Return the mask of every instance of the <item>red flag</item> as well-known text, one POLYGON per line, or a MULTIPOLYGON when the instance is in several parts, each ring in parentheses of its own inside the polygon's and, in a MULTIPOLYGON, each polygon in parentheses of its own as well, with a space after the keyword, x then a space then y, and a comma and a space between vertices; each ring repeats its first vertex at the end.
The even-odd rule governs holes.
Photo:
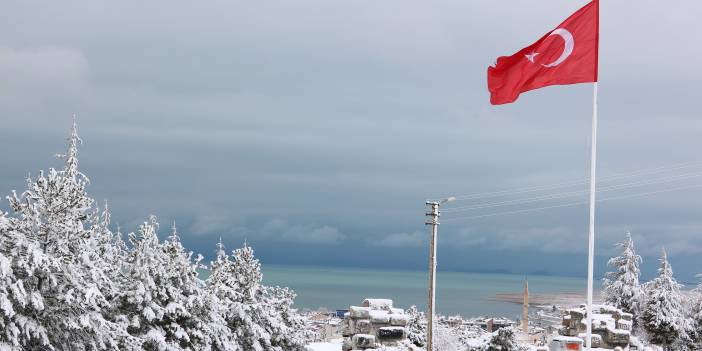
POLYGON ((520 93, 552 85, 562 85, 597 81, 598 63, 598 50, 599 6, 598 0, 594 0, 568 18, 555 29, 545 35, 535 43, 523 49, 511 56, 498 58, 494 67, 488 67, 488 88, 491 94, 490 103, 496 105, 510 103, 516 101, 520 93))

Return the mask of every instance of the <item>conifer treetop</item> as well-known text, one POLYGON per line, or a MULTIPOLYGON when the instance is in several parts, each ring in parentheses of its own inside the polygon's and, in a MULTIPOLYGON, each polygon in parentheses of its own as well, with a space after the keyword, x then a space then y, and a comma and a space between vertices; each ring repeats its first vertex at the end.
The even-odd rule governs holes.
POLYGON ((77 130, 77 121, 75 113, 73 116, 73 120, 69 138, 68 139, 68 146, 66 154, 62 155, 56 155, 61 158, 65 159, 65 163, 64 170, 65 174, 69 177, 74 177, 78 176, 79 172, 78 167, 79 163, 78 156, 78 145, 83 143, 83 141, 79 136, 77 130))
POLYGON ((614 270, 606 273, 603 283, 603 295, 605 302, 632 314, 637 315, 639 311, 642 291, 639 279, 640 275, 640 270, 641 256, 637 255, 635 251, 631 233, 627 230, 624 240, 615 245, 623 250, 621 254, 612 258, 608 262, 608 266, 613 267, 614 270))
POLYGON ((216 245, 216 251, 217 257, 216 255, 217 262, 220 262, 224 260, 224 259, 227 255, 226 253, 224 244, 223 244, 221 236, 220 235, 219 240, 219 241, 216 245))

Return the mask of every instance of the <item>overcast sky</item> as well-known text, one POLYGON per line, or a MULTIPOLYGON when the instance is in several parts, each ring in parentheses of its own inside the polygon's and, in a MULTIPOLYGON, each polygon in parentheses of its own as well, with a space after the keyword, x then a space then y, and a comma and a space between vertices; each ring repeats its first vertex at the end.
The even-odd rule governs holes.
MULTIPOLYGON (((422 222, 426 198, 481 193, 583 180, 588 176, 592 85, 553 87, 525 94, 513 105, 491 107, 486 87, 486 69, 499 55, 511 55, 552 29, 587 1, 379 1, 375 0, 223 1, 86 1, 5 1, 0 6, 0 193, 22 188, 27 174, 61 164, 51 156, 64 150, 72 113, 76 113, 84 144, 80 152, 82 170, 91 178, 90 195, 110 203, 115 221, 130 232, 152 212, 164 223, 176 221, 189 248, 210 257, 219 236, 232 249, 247 239, 266 263, 424 269, 427 261, 427 229, 422 222)), ((688 166, 602 182, 601 188, 655 179, 679 180, 602 193, 602 198, 702 185, 700 89, 702 78, 701 1, 615 0, 601 3, 599 175, 603 177, 691 162, 688 166)), ((582 205, 480 218, 456 218, 572 203, 587 199, 582 195, 546 201, 444 213, 439 242, 439 268, 475 271, 503 270, 518 273, 584 274, 586 267, 587 207, 582 205)), ((682 280, 692 282, 702 269, 701 187, 599 203, 597 218, 597 264, 601 269, 626 230, 631 230, 644 260, 644 277, 654 274, 662 245, 668 249, 675 270, 682 280)), ((445 209, 588 189, 585 183, 569 188, 452 203, 445 209)))

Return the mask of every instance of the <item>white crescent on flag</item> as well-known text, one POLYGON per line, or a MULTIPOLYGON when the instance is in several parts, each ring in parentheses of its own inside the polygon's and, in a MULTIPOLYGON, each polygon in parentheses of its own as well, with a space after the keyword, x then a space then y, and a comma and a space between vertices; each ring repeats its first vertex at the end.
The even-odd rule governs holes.
POLYGON ((564 50, 559 58, 553 62, 548 64, 542 64, 543 66, 548 68, 557 66, 568 58, 571 54, 574 48, 574 39, 571 33, 567 30, 562 28, 558 28, 551 32, 549 36, 556 35, 560 36, 565 42, 564 50))

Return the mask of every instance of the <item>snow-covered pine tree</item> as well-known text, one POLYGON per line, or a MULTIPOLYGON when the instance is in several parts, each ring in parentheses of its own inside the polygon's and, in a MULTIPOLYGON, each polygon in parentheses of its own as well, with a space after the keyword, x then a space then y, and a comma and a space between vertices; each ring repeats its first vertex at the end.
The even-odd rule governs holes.
POLYGON ((237 284, 237 292, 239 293, 242 302, 256 302, 261 295, 261 291, 262 275, 260 262, 255 257, 253 249, 245 242, 243 247, 233 251, 232 271, 233 277, 237 284))
POLYGON ((233 351, 238 349, 232 341, 232 334, 218 308, 220 303, 217 298, 206 290, 203 281, 198 278, 198 268, 204 268, 201 262, 203 258, 199 253, 193 260, 193 252, 187 252, 182 245, 174 222, 171 234, 163 244, 164 249, 169 256, 171 264, 177 273, 170 280, 178 282, 174 285, 180 286, 183 293, 187 298, 185 306, 190 313, 190 319, 186 324, 186 331, 191 335, 191 345, 197 350, 213 350, 233 351))
POLYGON ((217 259, 211 265, 212 272, 208 280, 208 286, 211 292, 219 298, 227 324, 235 335, 237 343, 243 350, 266 351, 302 350, 305 342, 304 321, 291 307, 295 296, 293 292, 286 288, 262 286, 262 276, 260 262, 256 259, 252 248, 245 243, 244 247, 233 251, 233 258, 228 257, 221 242, 218 244, 217 259))
POLYGON ((210 275, 206 282, 208 295, 217 300, 216 313, 223 321, 222 325, 226 327, 231 334, 230 339, 232 345, 236 346, 236 349, 243 349, 239 340, 238 324, 240 319, 235 317, 243 311, 240 294, 237 290, 238 285, 233 274, 233 264, 226 252, 220 238, 217 248, 216 260, 210 263, 210 275))
POLYGON ((207 280, 207 286, 210 291, 220 299, 223 306, 226 306, 225 311, 233 302, 237 302, 241 300, 240 294, 237 290, 238 284, 233 273, 233 264, 226 252, 220 238, 217 248, 216 260, 210 263, 210 274, 207 280))
POLYGON ((4 296, 5 328, 0 340, 27 349, 63 349, 68 350, 103 349, 117 349, 123 345, 128 336, 118 325, 107 320, 101 315, 101 310, 109 304, 102 290, 110 285, 109 278, 102 269, 90 228, 85 228, 84 224, 89 217, 93 201, 86 193, 88 178, 78 170, 78 145, 80 141, 74 119, 63 168, 59 170, 52 169, 46 174, 42 171, 37 178, 27 180, 27 190, 20 195, 15 192, 8 199, 15 214, 5 226, 0 245, 6 268, 9 261, 11 274, 6 274, 3 284, 8 294, 4 296))
POLYGON ((292 309, 292 305, 296 296, 293 290, 287 287, 273 286, 262 286, 263 291, 262 298, 262 306, 265 313, 262 323, 271 336, 271 344, 282 350, 305 350, 304 346, 312 337, 312 332, 307 330, 305 320, 296 310, 292 309))
MULTIPOLYGON (((26 268, 22 265, 29 261, 25 257, 37 253, 41 253, 36 243, 28 240, 24 232, 20 232, 14 229, 19 223, 13 218, 7 218, 4 213, 0 217, 0 345, 0 349, 4 348, 8 349, 35 348, 39 346, 49 346, 50 341, 46 329, 36 317, 36 313, 43 310, 43 298, 36 290, 26 291, 24 279, 35 279, 30 273, 41 264, 37 264, 26 268)), ((38 257, 43 259, 45 255, 38 257)))
POLYGON ((427 330, 426 320, 423 313, 419 311, 415 305, 413 305, 404 312, 409 316, 409 321, 407 327, 407 335, 409 340, 415 345, 421 347, 425 346, 426 342, 426 338, 427 330))
POLYGON ((201 256, 194 260, 191 253, 185 251, 174 228, 172 233, 165 242, 160 243, 157 236, 159 226, 155 215, 151 217, 139 227, 139 236, 131 232, 129 237, 132 247, 130 251, 127 268, 128 285, 124 290, 120 299, 121 311, 129 321, 128 330, 130 334, 143 340, 143 348, 147 350, 205 350, 211 348, 228 344, 227 334, 216 336, 214 341, 212 331, 217 329, 216 322, 203 318, 213 318, 208 308, 209 304, 217 302, 210 300, 197 277, 197 269, 200 265, 201 256))
POLYGON ((124 236, 121 231, 121 227, 118 225, 114 238, 114 253, 116 257, 116 261, 121 265, 118 267, 120 272, 125 272, 127 268, 127 261, 129 254, 129 248, 124 240, 124 236))
POLYGON ((119 228, 115 236, 110 229, 110 213, 106 205, 102 212, 85 192, 89 179, 78 170, 78 147, 80 141, 74 119, 63 169, 49 171, 27 181, 28 189, 20 195, 14 192, 8 199, 15 215, 0 214, 0 349, 25 350, 226 350, 300 350, 303 344, 302 319, 291 307, 295 294, 287 288, 261 286, 260 265, 248 246, 235 252, 233 262, 225 255, 218 255, 219 279, 211 279, 216 289, 205 289, 196 274, 201 257, 194 260, 191 253, 185 251, 175 230, 165 242, 160 243, 157 236, 158 224, 154 216, 140 227, 140 235, 130 234, 131 249, 124 242, 119 228), (234 332, 247 336, 246 342, 240 342, 234 332), (226 303, 220 302, 220 295, 228 298, 226 303))
POLYGON ((671 345, 675 342, 683 335, 685 322, 683 307, 683 298, 680 292, 681 285, 674 279, 672 268, 668 260, 666 251, 663 248, 660 267, 655 278, 646 285, 646 296, 642 316, 642 326, 646 331, 650 342, 663 346, 665 350, 670 350, 671 345))
MULTIPOLYGON (((23 259, 22 256, 31 255, 42 252, 20 232, 10 229, 13 225, 0 225, 0 349, 6 348, 11 350, 24 348, 35 349, 42 346, 49 347, 50 343, 47 329, 35 315, 44 309, 42 296, 35 290, 26 291, 24 279, 36 279, 27 274, 47 260, 42 261, 30 267, 26 268, 22 265, 31 260, 23 259)), ((39 258, 45 258, 42 254, 39 258)))
MULTIPOLYGON (((690 322, 692 331, 689 334, 691 341, 692 345, 698 350, 702 350, 702 282, 697 285, 697 286, 692 292, 689 301, 691 318, 690 322)), ((700 278, 702 275, 698 275, 700 278)))
POLYGON ((222 306, 222 311, 227 324, 232 331, 241 349, 258 351, 272 349, 271 336, 258 322, 261 318, 260 314, 262 309, 257 301, 259 295, 262 276, 260 270, 260 263, 253 257, 253 253, 250 249, 245 252, 241 249, 234 251, 234 261, 227 255, 220 240, 218 247, 217 260, 211 264, 212 271, 208 281, 209 288, 219 299, 222 306))
POLYGON ((126 248, 119 237, 121 234, 116 235, 110 230, 111 216, 107 202, 102 210, 97 207, 88 217, 87 221, 90 223, 89 229, 90 234, 85 244, 90 246, 91 250, 96 256, 92 262, 93 265, 98 268, 94 272, 99 272, 103 275, 95 276, 101 291, 107 300, 111 302, 116 299, 124 283, 123 269, 126 262, 126 248))
POLYGON ((606 277, 603 281, 603 297, 605 302, 634 315, 635 321, 639 314, 641 301, 643 292, 639 282, 641 257, 635 251, 631 233, 627 231, 624 240, 615 245, 623 250, 621 255, 611 258, 607 264, 616 270, 606 273, 606 277))
POLYGON ((97 207, 88 217, 90 235, 86 243, 92 249, 88 252, 94 253, 95 257, 91 260, 93 267, 93 272, 96 272, 95 278, 100 290, 109 304, 102 307, 101 312, 104 318, 109 321, 114 329, 119 332, 119 349, 137 349, 142 342, 137 338, 132 336, 127 333, 128 320, 122 315, 119 309, 119 299, 124 288, 128 283, 125 276, 128 250, 122 239, 119 230, 116 235, 110 230, 111 216, 107 202, 102 210, 97 207))
POLYGON ((520 349, 515 337, 514 330, 507 328, 501 328, 494 333, 485 351, 517 351, 520 349))

